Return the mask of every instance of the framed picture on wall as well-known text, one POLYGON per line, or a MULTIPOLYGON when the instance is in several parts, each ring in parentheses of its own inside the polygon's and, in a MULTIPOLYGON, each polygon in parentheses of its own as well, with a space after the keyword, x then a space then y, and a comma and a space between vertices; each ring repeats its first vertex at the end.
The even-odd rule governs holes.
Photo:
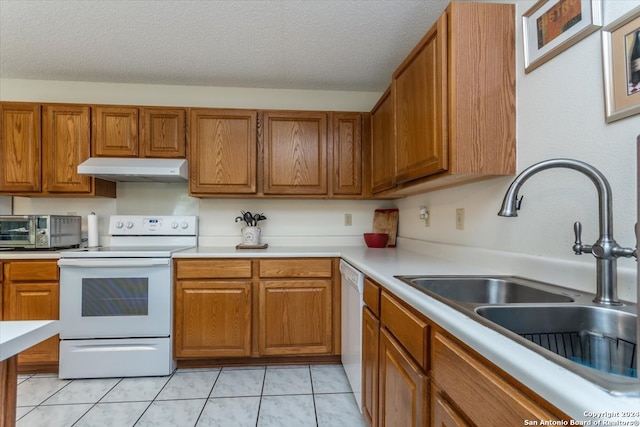
POLYGON ((605 91, 605 117, 607 123, 636 114, 640 113, 640 6, 602 29, 604 85, 605 91))
POLYGON ((602 27, 602 5, 600 0, 540 0, 523 15, 522 20, 523 30, 525 74, 530 72, 595 31, 602 27))

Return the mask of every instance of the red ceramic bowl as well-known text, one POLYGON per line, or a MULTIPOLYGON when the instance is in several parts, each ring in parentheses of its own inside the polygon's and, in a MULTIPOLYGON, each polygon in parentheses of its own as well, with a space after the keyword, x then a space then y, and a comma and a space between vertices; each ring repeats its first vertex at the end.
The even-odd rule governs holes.
POLYGON ((364 239, 368 247, 373 248, 382 248, 386 247, 389 235, 386 233, 363 233, 364 239))

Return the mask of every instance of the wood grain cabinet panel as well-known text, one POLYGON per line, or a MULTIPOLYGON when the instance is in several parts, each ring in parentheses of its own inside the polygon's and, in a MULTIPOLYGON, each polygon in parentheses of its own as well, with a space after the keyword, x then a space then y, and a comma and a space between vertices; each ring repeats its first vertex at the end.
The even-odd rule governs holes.
POLYGON ((378 381, 379 359, 379 332, 380 324, 379 320, 371 311, 368 307, 363 307, 362 334, 362 413, 370 426, 377 426, 378 414, 378 381))
POLYGON ((439 391, 448 397, 460 410, 462 414, 476 425, 524 425, 525 420, 558 420, 559 418, 546 410, 528 396, 495 373, 493 369, 480 361, 477 356, 470 353, 455 341, 436 331, 433 340, 433 371, 432 378, 439 391))
POLYGON ((379 395, 378 403, 379 407, 378 426, 383 427, 407 426, 414 427, 427 425, 428 421, 427 377, 406 353, 402 347, 384 327, 380 331, 380 340, 379 395))
POLYGON ((330 354, 332 350, 333 335, 332 302, 332 280, 311 279, 287 280, 282 280, 261 280, 259 286, 259 353, 264 356, 330 354))
POLYGON ((38 193, 42 190, 41 177, 41 108, 39 104, 21 103, 0 103, 0 193, 38 193))
POLYGON ((394 74, 392 95, 394 104, 395 130, 395 156, 396 162, 395 181, 401 183, 446 170, 448 166, 446 131, 446 81, 444 77, 446 72, 446 16, 444 14, 394 74))
POLYGON ((361 195, 362 189, 362 114, 358 113, 331 113, 330 120, 332 127, 332 157, 333 163, 332 186, 332 193, 335 195, 361 195))
POLYGON ((257 115, 256 111, 238 110, 194 109, 190 111, 190 178, 189 183, 190 193, 194 195, 219 194, 251 194, 256 192, 257 180, 257 142, 256 137, 257 115))
POLYGON ((393 188, 395 184, 395 139, 393 105, 393 99, 391 96, 391 88, 388 88, 374 107, 371 113, 371 177, 372 193, 376 193, 393 188))
POLYGON ((140 122, 140 142, 141 146, 140 153, 142 157, 161 158, 186 158, 186 132, 185 127, 186 113, 186 109, 170 108, 152 108, 146 107, 141 109, 140 112, 142 119, 140 122))
POLYGON ((96 157, 139 157, 139 152, 138 131, 139 125, 138 121, 139 111, 137 107, 101 106, 97 106, 93 108, 92 125, 92 155, 96 157))
POLYGON ((78 175, 77 170, 78 165, 90 156, 90 107, 86 106, 56 105, 44 105, 42 127, 43 132, 44 184, 46 191, 53 192, 90 193, 92 189, 92 178, 86 175, 78 175))
POLYGON ((249 356, 251 352, 251 282, 238 280, 232 281, 208 281, 177 281, 176 298, 175 340, 175 357, 179 358, 232 357, 249 356))
MULTIPOLYGON (((4 263, 3 306, 3 320, 59 320, 59 287, 57 261, 13 261, 4 263)), ((19 368, 23 369, 31 365, 44 365, 55 366, 58 361, 59 337, 56 335, 20 353, 18 357, 19 368)))
POLYGON ((432 412, 433 414, 434 426, 443 427, 471 427, 472 425, 467 422, 442 396, 436 393, 434 396, 434 400, 432 412))
POLYGON ((324 195, 328 194, 327 175, 327 114, 322 112, 264 112, 264 195, 324 195))

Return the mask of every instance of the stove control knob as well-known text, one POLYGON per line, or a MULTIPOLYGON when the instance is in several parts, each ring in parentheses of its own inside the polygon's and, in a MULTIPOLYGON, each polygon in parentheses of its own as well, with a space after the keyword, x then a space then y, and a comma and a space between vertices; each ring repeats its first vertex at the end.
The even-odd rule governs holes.
POLYGON ((188 223, 186 222, 182 222, 181 224, 181 228, 183 229, 187 229, 188 227, 188 223))
POLYGON ((171 228, 173 229, 177 229, 178 227, 178 223, 176 222, 172 222, 171 224, 171 228))
POLYGON ((119 228, 117 229, 123 228, 124 224, 120 221, 119 220, 116 224, 116 228, 119 228))
POLYGON ((130 229, 133 228, 134 225, 133 222, 129 221, 126 226, 130 229))

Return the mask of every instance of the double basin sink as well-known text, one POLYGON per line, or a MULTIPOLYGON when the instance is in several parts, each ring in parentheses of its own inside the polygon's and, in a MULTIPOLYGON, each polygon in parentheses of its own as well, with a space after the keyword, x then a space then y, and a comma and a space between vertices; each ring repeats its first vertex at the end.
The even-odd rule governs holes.
POLYGON ((640 384, 637 371, 637 322, 636 305, 605 306, 592 302, 595 295, 528 279, 511 276, 396 276, 397 278, 430 296, 464 313, 479 322, 506 336, 594 383, 613 394, 640 395, 640 384))

